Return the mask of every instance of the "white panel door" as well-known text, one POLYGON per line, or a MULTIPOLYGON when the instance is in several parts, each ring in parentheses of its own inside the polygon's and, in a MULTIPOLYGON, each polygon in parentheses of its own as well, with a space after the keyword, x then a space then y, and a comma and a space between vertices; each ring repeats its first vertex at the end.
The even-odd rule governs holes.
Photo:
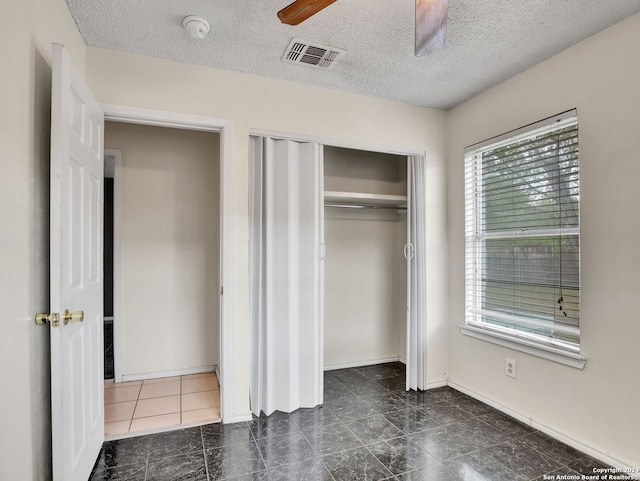
POLYGON ((102 111, 62 45, 54 44, 53 61, 51 133, 50 244, 50 312, 60 314, 60 322, 50 322, 53 481, 87 481, 100 449, 104 438, 103 372, 102 364, 103 334, 103 269, 102 265, 103 247, 103 140, 104 120, 102 111), (65 318, 65 311, 76 314, 65 318))

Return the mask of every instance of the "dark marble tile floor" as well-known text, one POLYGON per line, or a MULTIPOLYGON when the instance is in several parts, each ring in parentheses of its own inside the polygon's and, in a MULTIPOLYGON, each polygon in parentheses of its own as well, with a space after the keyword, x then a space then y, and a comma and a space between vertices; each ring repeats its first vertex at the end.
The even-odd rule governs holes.
POLYGON ((440 388, 422 392, 404 392, 404 367, 400 362, 380 365, 325 372, 325 407, 299 410, 290 414, 279 413, 232 425, 214 424, 104 443, 90 481, 201 481, 374 481, 378 480, 401 481, 515 481, 561 479, 557 475, 593 474, 593 467, 606 467, 599 462, 451 388, 440 388))

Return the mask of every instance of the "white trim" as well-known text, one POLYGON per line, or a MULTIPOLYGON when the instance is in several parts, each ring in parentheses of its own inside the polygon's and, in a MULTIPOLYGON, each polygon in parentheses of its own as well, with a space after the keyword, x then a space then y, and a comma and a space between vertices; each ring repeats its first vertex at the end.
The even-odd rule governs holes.
POLYGON ((242 422, 247 422, 253 420, 252 412, 248 411, 243 413, 236 413, 226 416, 223 422, 224 424, 228 424, 242 422))
POLYGON ((472 390, 460 385, 449 379, 447 385, 479 401, 484 403, 529 426, 531 426, 532 419, 504 405, 484 396, 479 394, 472 390))
MULTIPOLYGON (((580 337, 580 329, 574 326, 558 323, 551 319, 546 321, 537 319, 533 317, 526 317, 508 314, 499 311, 471 308, 467 310, 469 313, 487 317, 492 317, 499 320, 512 322, 524 326, 536 328, 541 328, 547 330, 576 336, 580 337)), ((485 321, 480 322, 471 321, 467 324, 479 324, 479 328, 490 323, 485 321)), ((577 345, 576 351, 580 348, 577 345)))
POLYGON ((131 107, 109 104, 101 104, 105 115, 105 121, 109 121, 161 127, 191 130, 221 132, 226 127, 230 126, 231 121, 227 119, 164 111, 131 107))
POLYGON ((361 367, 373 365, 400 361, 401 362, 398 356, 393 357, 381 358, 376 359, 361 361, 352 362, 334 365, 326 366, 325 364, 324 371, 329 371, 343 369, 361 367))
MULTIPOLYGON (((316 226, 319 237, 317 248, 317 256, 319 257, 318 270, 318 274, 315 280, 316 284, 314 288, 318 294, 317 321, 319 341, 317 345, 319 351, 317 355, 319 358, 318 366, 322 368, 325 364, 325 273, 325 260, 326 256, 325 241, 325 218, 326 214, 324 202, 318 202, 317 207, 318 211, 316 219, 317 224, 316 226)), ((322 196, 325 190, 324 179, 324 146, 320 144, 316 144, 318 160, 317 165, 318 173, 316 180, 316 187, 319 195, 322 196)), ((318 399, 324 404, 324 371, 317 376, 318 392, 318 399)))
POLYGON ((571 125, 577 124, 577 111, 575 108, 564 112, 518 128, 469 146, 465 148, 465 155, 474 154, 480 150, 487 150, 535 136, 548 132, 571 125))
POLYGON ((578 354, 562 351, 549 346, 544 346, 533 342, 507 335, 503 335, 496 332, 486 330, 469 325, 459 325, 462 334, 505 347, 563 364, 579 369, 583 369, 586 363, 586 358, 578 354))
POLYGON ((220 130, 220 255, 220 305, 219 362, 221 368, 219 373, 221 402, 221 418, 223 423, 233 422, 234 416, 229 420, 227 413, 232 413, 234 409, 235 375, 233 357, 233 284, 233 228, 233 196, 232 187, 233 183, 232 172, 233 157, 232 152, 233 136, 232 125, 230 121, 220 130))
POLYGON ((221 259, 220 268, 221 281, 220 286, 224 291, 224 295, 220 294, 220 341, 219 361, 220 367, 219 376, 220 384, 221 418, 228 423, 226 414, 234 411, 234 384, 233 341, 232 331, 233 321, 233 296, 232 273, 233 243, 232 168, 233 161, 232 152, 232 122, 227 119, 107 104, 101 104, 104 115, 104 120, 145 125, 204 131, 218 132, 220 136, 220 224, 221 239, 220 254, 221 259))
POLYGON ((187 368, 172 370, 145 373, 123 374, 122 377, 123 382, 145 380, 155 379, 168 377, 172 377, 204 373, 217 372, 217 365, 211 365, 207 366, 203 366, 191 368, 187 368))
MULTIPOLYGON (((453 388, 479 401, 492 407, 517 420, 552 437, 553 438, 578 450, 610 466, 617 468, 632 470, 635 467, 630 466, 607 454, 597 450, 574 439, 532 418, 510 408, 502 404, 450 380, 448 380, 448 385, 453 388)), ((632 475, 636 479, 640 479, 639 475, 632 475)))
POLYGON ((432 382, 426 384, 426 386, 425 390, 428 390, 447 386, 449 385, 448 380, 444 380, 440 381, 436 381, 432 382))
POLYGON ((424 150, 416 149, 407 149, 393 146, 383 145, 365 142, 342 140, 304 134, 285 133, 285 132, 251 128, 249 131, 249 136, 253 136, 268 137, 278 139, 286 139, 298 142, 315 143, 325 146, 332 147, 337 147, 397 155, 405 156, 412 155, 419 155, 424 157, 426 153, 424 150))

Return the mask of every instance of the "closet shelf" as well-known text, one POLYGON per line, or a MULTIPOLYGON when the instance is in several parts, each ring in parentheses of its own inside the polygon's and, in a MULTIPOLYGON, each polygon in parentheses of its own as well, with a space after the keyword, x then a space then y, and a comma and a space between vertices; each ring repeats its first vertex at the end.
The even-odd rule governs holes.
POLYGON ((373 206, 396 207, 406 207, 407 201, 407 196, 382 194, 365 193, 334 191, 325 191, 324 197, 325 204, 354 205, 357 206, 373 206))

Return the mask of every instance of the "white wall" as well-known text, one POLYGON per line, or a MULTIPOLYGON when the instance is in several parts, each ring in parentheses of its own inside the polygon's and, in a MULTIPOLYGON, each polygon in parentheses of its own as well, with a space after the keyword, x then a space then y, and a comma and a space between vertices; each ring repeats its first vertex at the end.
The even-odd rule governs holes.
POLYGON ((585 445, 628 465, 640 467, 640 373, 638 305, 640 254, 640 223, 637 218, 637 207, 640 203, 638 184, 640 177, 640 92, 638 81, 640 77, 640 15, 636 15, 580 43, 518 76, 454 108, 448 115, 447 131, 450 268, 450 377, 452 381, 503 405, 585 445), (464 322, 464 195, 463 150, 465 146, 574 107, 578 110, 581 189, 581 315, 582 351, 589 361, 582 371, 461 335, 458 326, 464 322), (518 379, 512 379, 504 375, 505 356, 518 362, 518 379))
POLYGON ((49 159, 52 41, 64 43, 79 70, 84 72, 85 46, 63 0, 24 0, 19 2, 0 2, 0 56, 3 62, 0 95, 0 160, 2 171, 0 178, 0 223, 3 227, 0 236, 0 352, 0 383, 3 387, 0 405, 0 479, 40 480, 50 478, 51 457, 49 367, 49 328, 33 324, 35 313, 49 311, 48 263, 49 159))
POLYGON ((445 112, 245 74, 95 48, 87 48, 87 76, 89 83, 100 102, 231 119, 233 123, 233 143, 231 147, 233 159, 232 185, 233 219, 233 252, 223 254, 232 256, 233 306, 231 325, 234 340, 232 344, 234 405, 230 416, 249 414, 250 347, 249 322, 248 237, 248 201, 249 197, 248 144, 249 129, 263 129, 324 138, 354 144, 379 145, 400 150, 426 151, 429 199, 427 208, 430 236, 430 248, 437 256, 428 273, 431 285, 430 308, 427 321, 436 331, 430 351, 433 356, 428 375, 434 380, 443 379, 446 371, 446 330, 440 326, 446 325, 446 279, 444 130, 445 112))
POLYGON ((209 367, 218 364, 219 299, 219 135, 215 133, 107 122, 105 130, 105 147, 123 151, 122 187, 121 209, 122 277, 115 281, 121 283, 122 317, 116 321, 121 328, 122 374, 129 379, 155 373, 209 367))

